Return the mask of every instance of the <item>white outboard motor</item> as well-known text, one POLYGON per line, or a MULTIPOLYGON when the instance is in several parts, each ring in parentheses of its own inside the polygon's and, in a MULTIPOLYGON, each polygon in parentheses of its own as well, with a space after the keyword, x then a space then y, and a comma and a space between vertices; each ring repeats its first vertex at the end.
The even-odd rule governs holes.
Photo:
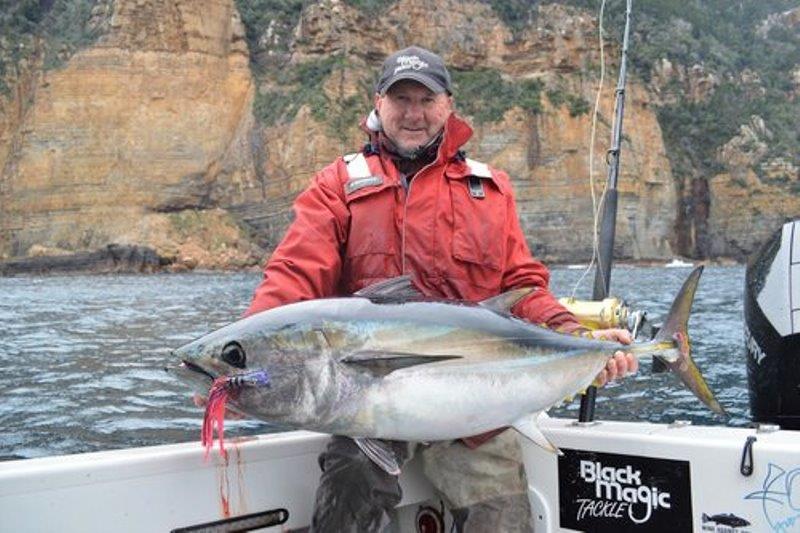
POLYGON ((745 339, 751 412, 754 421, 779 425, 785 429, 800 429, 800 218, 783 225, 749 261, 746 272, 744 300, 745 339))

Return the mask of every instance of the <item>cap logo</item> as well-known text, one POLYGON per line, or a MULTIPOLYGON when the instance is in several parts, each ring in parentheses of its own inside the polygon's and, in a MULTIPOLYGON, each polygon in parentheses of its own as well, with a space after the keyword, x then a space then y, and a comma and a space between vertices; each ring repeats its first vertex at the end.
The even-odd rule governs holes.
POLYGON ((429 67, 428 62, 422 61, 418 56, 414 55, 412 56, 399 56, 396 61, 397 65, 394 71, 394 75, 405 70, 412 69, 416 71, 429 67))

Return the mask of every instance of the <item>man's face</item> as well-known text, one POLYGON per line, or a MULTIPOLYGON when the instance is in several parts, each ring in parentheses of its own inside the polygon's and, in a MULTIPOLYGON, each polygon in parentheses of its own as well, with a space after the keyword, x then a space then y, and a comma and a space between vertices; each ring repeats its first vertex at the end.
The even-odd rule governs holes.
POLYGON ((443 127, 452 110, 452 97, 444 93, 436 94, 422 84, 412 80, 401 80, 391 86, 384 96, 375 95, 375 107, 380 117, 384 133, 402 152, 410 152, 427 143, 435 137, 443 127))

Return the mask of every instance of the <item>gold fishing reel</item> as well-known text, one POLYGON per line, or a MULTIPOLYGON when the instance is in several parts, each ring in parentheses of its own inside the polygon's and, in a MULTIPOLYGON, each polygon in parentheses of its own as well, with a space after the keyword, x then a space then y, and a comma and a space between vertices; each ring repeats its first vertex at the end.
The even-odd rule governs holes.
POLYGON ((579 300, 572 297, 559 298, 560 303, 569 310, 584 327, 594 330, 598 329, 621 328, 630 330, 635 337, 645 320, 647 314, 643 311, 633 311, 626 302, 616 297, 611 297, 598 301, 579 300))

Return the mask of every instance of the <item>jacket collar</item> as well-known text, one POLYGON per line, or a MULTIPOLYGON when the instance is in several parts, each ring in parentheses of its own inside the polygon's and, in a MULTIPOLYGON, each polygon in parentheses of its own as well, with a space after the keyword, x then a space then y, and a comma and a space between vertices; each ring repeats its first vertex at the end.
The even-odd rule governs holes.
POLYGON ((473 130, 469 124, 453 111, 445 123, 443 138, 439 150, 438 161, 445 162, 455 158, 462 146, 466 144, 472 136, 473 130))

